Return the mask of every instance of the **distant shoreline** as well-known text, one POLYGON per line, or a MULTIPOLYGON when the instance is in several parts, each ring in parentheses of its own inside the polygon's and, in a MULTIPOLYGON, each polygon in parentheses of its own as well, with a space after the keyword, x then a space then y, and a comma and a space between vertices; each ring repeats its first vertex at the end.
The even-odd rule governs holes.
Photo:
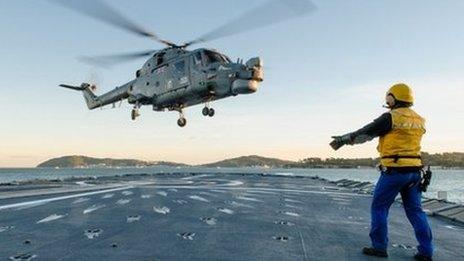
MULTIPOLYGON (((75 167, 24 167, 26 168, 18 167, 0 167, 0 169, 77 169, 75 170, 82 169, 142 169, 158 167, 184 168, 193 168, 226 169, 241 169, 239 168, 248 169, 259 169, 263 170, 268 169, 304 169, 357 169, 378 169, 377 167, 369 166, 350 167, 338 166, 314 167, 271 167, 255 166, 233 167, 208 167, 200 165, 186 165, 181 167, 177 167, 166 165, 155 165, 149 166, 97 166, 75 167)), ((435 166, 431 166, 432 169, 449 170, 464 170, 464 167, 453 167, 435 166)))
MULTIPOLYGON (((125 159, 97 158, 79 155, 73 155, 53 158, 39 164, 37 167, 66 168, 138 168, 158 166, 183 167, 206 167, 219 168, 234 167, 238 168, 249 167, 274 168, 287 168, 285 169, 300 168, 328 169, 332 168, 345 169, 376 168, 379 163, 379 158, 330 158, 324 159, 313 157, 304 159, 297 161, 284 160, 276 158, 272 158, 255 155, 244 156, 222 160, 220 161, 206 164, 192 165, 182 163, 165 161, 145 161, 133 159, 125 159)), ((421 156, 425 165, 430 165, 436 168, 447 169, 464 169, 464 153, 457 152, 437 154, 431 154, 423 152, 421 156)))

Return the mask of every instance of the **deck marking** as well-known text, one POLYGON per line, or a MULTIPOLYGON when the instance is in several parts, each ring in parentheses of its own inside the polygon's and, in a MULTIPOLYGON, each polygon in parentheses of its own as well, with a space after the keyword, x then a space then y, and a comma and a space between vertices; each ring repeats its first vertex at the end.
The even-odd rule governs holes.
POLYGON ((27 205, 16 207, 15 206, 15 210, 22 210, 31 208, 44 205, 48 202, 38 202, 36 203, 35 203, 27 205))
POLYGON ((103 199, 108 199, 113 197, 115 195, 112 193, 108 193, 104 195, 100 198, 103 199))
POLYGON ((159 191, 157 192, 156 193, 156 194, 166 197, 167 197, 168 193, 167 195, 167 192, 163 191, 159 191))
POLYGON ((278 241, 285 242, 289 242, 287 241, 291 239, 291 238, 287 236, 273 236, 272 238, 278 241))
POLYGON ((74 183, 80 186, 96 186, 94 184, 90 184, 85 182, 86 181, 79 181, 74 183))
POLYGON ((275 221, 274 223, 279 225, 294 226, 295 224, 291 222, 283 220, 279 220, 281 221, 275 221))
POLYGON ((180 199, 176 199, 178 200, 173 200, 173 202, 178 204, 183 205, 188 203, 188 201, 180 199))
POLYGON ((223 213, 225 213, 231 215, 235 212, 234 211, 230 209, 226 208, 218 208, 218 212, 219 211, 223 213))
POLYGON ((68 214, 61 215, 57 214, 53 214, 36 222, 36 224, 48 222, 60 219, 68 215, 68 214))
POLYGON ((196 200, 204 202, 210 202, 209 200, 200 196, 196 195, 192 195, 188 197, 191 199, 196 200))
POLYGON ((123 205, 127 204, 131 202, 131 199, 119 199, 116 203, 116 204, 123 205))
POLYGON ((0 206, 0 210, 4 210, 6 209, 22 207, 39 204, 44 204, 50 202, 68 199, 72 198, 76 198, 86 196, 99 194, 111 192, 115 191, 124 190, 130 188, 134 188, 131 186, 125 186, 123 187, 96 191, 63 196, 44 199, 28 201, 0 206))
POLYGON ((0 233, 3 232, 13 229, 14 229, 14 226, 0 226, 0 233))
POLYGON ((167 186, 159 185, 161 186, 145 185, 140 185, 146 188, 164 188, 169 189, 167 188, 188 189, 210 189, 233 190, 249 190, 253 192, 259 193, 272 192, 283 192, 309 194, 333 195, 342 196, 371 198, 371 195, 363 194, 358 194, 351 192, 346 192, 324 191, 313 191, 294 189, 265 188, 261 187, 228 187, 225 185, 220 185, 206 186, 202 185, 198 186, 187 186, 183 185, 179 186, 178 185, 172 186, 167 186))
POLYGON ((89 229, 85 231, 84 234, 88 239, 93 239, 99 236, 103 231, 102 229, 89 229))
POLYGON ((165 206, 161 207, 158 207, 154 206, 153 209, 156 212, 161 214, 165 214, 165 215, 169 213, 170 213, 170 209, 169 208, 165 206))
POLYGON ((262 202, 264 201, 255 198, 243 196, 237 196, 236 198, 240 200, 250 201, 255 202, 262 202))
POLYGON ((462 228, 456 226, 450 225, 445 225, 446 228, 454 230, 462 230, 462 228))
POLYGON ((295 212, 288 211, 284 211, 286 212, 283 212, 283 214, 291 216, 298 217, 301 215, 295 212))
POLYGON ((197 234, 189 232, 185 232, 183 233, 178 233, 177 235, 182 238, 185 239, 189 240, 193 240, 195 235, 197 234))
POLYGON ((224 190, 210 189, 211 192, 224 193, 228 193, 228 191, 224 190))
POLYGON ((238 180, 231 180, 233 181, 229 181, 226 185, 231 186, 240 186, 244 184, 242 181, 238 180))
POLYGON ((82 197, 80 198, 79 198, 73 201, 72 204, 76 204, 88 201, 90 200, 90 198, 86 198, 82 197))
POLYGON ((304 255, 304 260, 309 260, 308 257, 307 252, 304 241, 301 231, 298 231, 300 239, 300 240, 302 247, 304 255))
POLYGON ((284 198, 284 201, 292 203, 300 203, 300 204, 304 202, 301 202, 301 201, 288 198, 284 198))
POLYGON ((182 178, 180 179, 184 180, 189 180, 199 178, 211 176, 210 174, 202 174, 200 175, 191 176, 182 178))
POLYGON ((93 205, 83 211, 83 214, 87 214, 95 211, 101 208, 105 207, 105 205, 103 204, 101 205, 93 205))
POLYGON ((26 254, 20 254, 13 256, 10 257, 10 260, 15 261, 29 261, 37 257, 37 255, 28 253, 24 253, 26 254))
POLYGON ((215 218, 208 217, 206 218, 200 218, 200 220, 211 226, 214 225, 216 225, 217 221, 217 219, 215 218))
POLYGON ((217 196, 213 194, 208 192, 203 191, 199 191, 201 192, 198 192, 198 194, 204 195, 212 197, 216 197, 217 196))
POLYGON ((132 216, 128 216, 126 220, 128 224, 129 223, 132 223, 140 220, 141 216, 139 215, 130 215, 132 216))
POLYGON ((416 247, 415 246, 411 246, 406 244, 396 243, 392 243, 392 247, 397 248, 399 248, 407 250, 416 250, 416 247))
POLYGON ((289 204, 285 204, 284 206, 289 208, 302 209, 302 207, 296 206, 289 204))
POLYGON ((227 203, 231 205, 231 206, 238 207, 253 208, 255 207, 252 206, 247 204, 241 203, 234 201, 227 201, 224 203, 227 203))
POLYGON ((128 196, 133 194, 133 192, 128 190, 125 190, 120 193, 124 195, 124 196, 128 196))

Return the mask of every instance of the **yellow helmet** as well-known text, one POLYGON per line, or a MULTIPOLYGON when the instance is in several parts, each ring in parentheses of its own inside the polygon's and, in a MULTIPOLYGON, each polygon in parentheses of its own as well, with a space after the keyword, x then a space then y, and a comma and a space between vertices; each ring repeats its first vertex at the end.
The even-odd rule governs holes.
POLYGON ((393 95, 396 100, 404 102, 411 103, 411 105, 414 101, 413 93, 411 88, 407 85, 403 83, 399 83, 394 85, 388 90, 387 95, 393 95))

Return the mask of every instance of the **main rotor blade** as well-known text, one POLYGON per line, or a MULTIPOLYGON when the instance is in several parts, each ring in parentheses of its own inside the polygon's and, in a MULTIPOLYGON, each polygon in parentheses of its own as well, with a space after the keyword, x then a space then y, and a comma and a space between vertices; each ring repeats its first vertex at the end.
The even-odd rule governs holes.
POLYGON ((138 52, 122 54, 109 55, 97 56, 87 56, 79 57, 79 60, 85 63, 104 67, 109 67, 116 64, 126 62, 140 58, 141 58, 153 55, 158 50, 148 50, 146 51, 138 52))
POLYGON ((213 30, 190 42, 186 43, 182 46, 186 47, 193 44, 214 40, 220 38, 255 29, 268 26, 277 23, 296 17, 304 15, 316 10, 316 7, 308 0, 269 0, 263 4, 249 11, 229 22, 213 30))
POLYGON ((159 38, 156 34, 145 29, 138 25, 134 22, 126 17, 106 3, 100 0, 49 0, 52 2, 56 3, 73 10, 86 15, 93 18, 114 26, 121 28, 125 30, 136 34, 143 37, 148 37, 167 45, 172 47, 177 45, 173 43, 163 39, 159 38))

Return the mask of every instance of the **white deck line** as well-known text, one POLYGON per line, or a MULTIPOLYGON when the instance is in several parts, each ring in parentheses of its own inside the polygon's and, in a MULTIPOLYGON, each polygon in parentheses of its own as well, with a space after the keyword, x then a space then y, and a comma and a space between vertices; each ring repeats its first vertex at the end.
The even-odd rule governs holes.
POLYGON ((352 192, 348 192, 326 191, 315 191, 296 189, 289 189, 271 188, 249 187, 228 187, 223 185, 219 185, 203 186, 205 185, 197 186, 167 186, 159 185, 161 186, 153 185, 142 185, 138 187, 145 188, 151 188, 166 189, 170 188, 183 189, 205 189, 228 190, 248 190, 252 193, 254 191, 261 192, 259 191, 278 192, 293 192, 297 193, 316 194, 337 195, 341 195, 355 197, 372 197, 372 195, 364 194, 359 194, 352 192))
POLYGON ((57 197, 43 199, 37 200, 28 201, 0 206, 0 211, 2 210, 20 207, 30 205, 46 203, 56 201, 85 196, 93 195, 105 193, 116 191, 130 189, 135 187, 131 186, 125 186, 111 189, 101 190, 76 194, 57 197))

